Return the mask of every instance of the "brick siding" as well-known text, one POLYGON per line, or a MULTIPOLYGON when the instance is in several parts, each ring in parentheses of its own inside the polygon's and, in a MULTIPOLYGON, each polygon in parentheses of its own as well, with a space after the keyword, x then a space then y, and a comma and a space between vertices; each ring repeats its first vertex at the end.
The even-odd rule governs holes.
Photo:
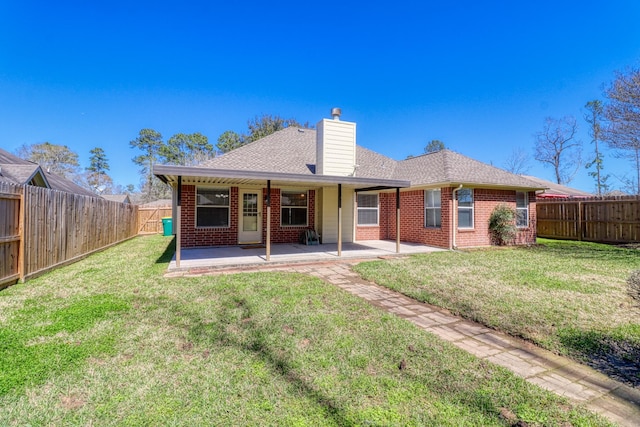
MULTIPOLYGON (((425 227, 424 212, 424 190, 411 190, 401 192, 400 199, 401 213, 400 211, 401 223, 400 237, 401 241, 417 243, 444 248, 448 248, 452 246, 451 213, 453 205, 452 196, 454 187, 441 188, 441 227, 425 227)), ((474 230, 456 230, 456 246, 461 247, 488 246, 492 243, 488 227, 489 217, 494 208, 502 202, 516 209, 516 192, 511 190, 474 189, 474 230)), ((356 226, 356 240, 396 239, 396 193, 380 193, 380 218, 378 227, 356 226)), ((530 244, 535 243, 536 233, 536 214, 535 193, 529 192, 529 227, 518 229, 516 244, 530 244)))
POLYGON ((183 185, 182 187, 181 242, 181 246, 185 248, 194 247, 236 245, 238 241, 238 187, 230 187, 230 222, 229 227, 196 227, 196 187, 193 185, 183 185))
MULTIPOLYGON (((229 227, 196 227, 196 185, 182 185, 181 244, 182 248, 234 245, 238 245, 239 197, 238 187, 230 187, 230 222, 229 227)), ((308 190, 308 226, 294 227, 282 227, 280 221, 281 217, 280 202, 280 189, 271 188, 271 243, 298 243, 301 232, 310 227, 315 227, 315 190, 308 190)), ((266 200, 267 189, 263 187, 262 232, 262 241, 266 242, 266 223, 267 219, 266 200)))
MULTIPOLYGON (((451 218, 453 188, 441 188, 441 227, 424 227, 424 190, 411 190, 401 192, 401 224, 400 241, 417 243, 444 248, 450 248, 452 243, 451 218)), ((182 185, 182 213, 181 217, 182 231, 181 241, 184 248, 193 247, 238 245, 239 187, 230 187, 230 227, 219 228, 205 227, 198 228, 195 224, 196 187, 192 185, 182 185)), ((459 229, 456 233, 456 243, 458 247, 491 246, 491 238, 488 228, 489 215, 500 202, 516 208, 516 191, 508 190, 474 189, 474 228, 470 230, 459 229)), ((315 228, 315 190, 308 190, 308 225, 297 227, 281 227, 280 188, 271 188, 271 243, 298 243, 301 232, 310 227, 315 228)), ((396 192, 379 193, 379 226, 356 226, 356 240, 380 240, 396 238, 396 192)), ((536 237, 536 200, 534 192, 529 192, 529 227, 518 229, 515 244, 534 244, 536 237)), ((266 242, 266 205, 262 207, 262 241, 266 242)), ((262 188, 263 200, 266 199, 266 188, 262 188)))
MULTIPOLYGON (((456 238, 457 247, 466 247, 487 246, 491 245, 491 237, 488 226, 491 213, 499 204, 505 204, 514 209, 516 208, 516 192, 507 190, 474 189, 474 230, 458 230, 456 238)), ((516 244, 531 244, 535 243, 536 235, 536 201, 534 192, 529 192, 529 226, 525 228, 519 228, 515 241, 516 244)))
MULTIPOLYGON (((300 234, 309 227, 315 228, 315 190, 308 190, 308 199, 307 226, 281 226, 281 190, 277 188, 271 188, 271 243, 295 243, 299 242, 300 234)), ((266 204, 263 210, 262 226, 263 234, 263 242, 266 242, 266 224, 267 220, 266 213, 266 204)), ((262 192, 266 199, 267 190, 265 187, 262 192)))

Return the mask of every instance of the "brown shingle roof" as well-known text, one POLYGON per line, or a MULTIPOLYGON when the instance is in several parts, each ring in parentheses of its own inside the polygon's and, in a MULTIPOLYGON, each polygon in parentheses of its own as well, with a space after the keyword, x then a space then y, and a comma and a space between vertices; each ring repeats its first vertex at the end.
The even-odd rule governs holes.
MULTIPOLYGON (((517 188, 541 188, 539 185, 525 178, 486 164, 447 149, 399 161, 390 158, 363 147, 356 146, 356 160, 357 166, 355 176, 365 178, 393 179, 410 181, 413 186, 424 186, 440 184, 464 184, 481 186, 486 185, 517 188)), ((302 129, 290 127, 200 164, 198 167, 219 169, 259 171, 313 175, 315 171, 316 155, 316 131, 312 129, 302 129)))
POLYGON ((446 149, 400 161, 394 178, 410 180, 413 186, 418 186, 442 183, 499 186, 519 188, 541 188, 538 184, 523 177, 484 163, 450 150, 446 149))
POLYGON ((313 174, 315 170, 315 141, 316 135, 315 130, 301 129, 289 127, 219 156, 201 163, 198 167, 238 170, 269 171, 300 174, 313 174))

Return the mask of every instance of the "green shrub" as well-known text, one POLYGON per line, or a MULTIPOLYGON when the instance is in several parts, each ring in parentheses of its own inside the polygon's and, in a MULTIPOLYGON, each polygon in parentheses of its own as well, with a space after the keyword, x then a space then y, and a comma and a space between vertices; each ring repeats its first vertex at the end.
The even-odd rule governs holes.
POLYGON ((628 288, 628 293, 640 306, 640 270, 634 270, 631 274, 627 280, 628 288))
POLYGON ((498 245, 505 245, 511 243, 515 238, 517 231, 515 224, 515 218, 516 214, 514 209, 505 204, 500 204, 494 208, 489 219, 489 228, 492 238, 492 242, 498 245))

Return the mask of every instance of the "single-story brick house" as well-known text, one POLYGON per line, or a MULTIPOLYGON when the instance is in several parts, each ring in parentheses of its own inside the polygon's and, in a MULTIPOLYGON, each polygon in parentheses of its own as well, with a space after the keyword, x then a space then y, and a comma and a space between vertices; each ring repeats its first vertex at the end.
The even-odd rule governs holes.
POLYGON ((323 243, 337 243, 339 253, 342 242, 385 239, 416 243, 443 248, 487 246, 492 243, 487 224, 490 213, 500 202, 510 205, 518 212, 516 244, 534 243, 536 235, 536 191, 544 188, 529 180, 446 149, 432 153, 397 161, 356 144, 356 123, 339 120, 339 109, 333 109, 334 119, 322 119, 315 130, 290 127, 193 167, 159 165, 154 167, 154 174, 174 188, 174 229, 181 248, 261 243, 267 246, 268 258, 270 243, 296 243, 305 229, 314 228, 323 243))

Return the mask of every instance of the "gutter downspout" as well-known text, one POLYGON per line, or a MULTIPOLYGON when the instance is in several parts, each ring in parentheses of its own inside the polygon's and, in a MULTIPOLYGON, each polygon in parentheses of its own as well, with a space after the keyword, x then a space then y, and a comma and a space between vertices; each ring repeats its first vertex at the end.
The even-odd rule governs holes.
POLYGON ((456 195, 459 190, 463 188, 463 184, 461 184, 452 191, 452 206, 453 204, 451 219, 452 217, 452 227, 451 225, 452 233, 452 241, 451 248, 452 250, 457 249, 456 240, 456 233, 457 227, 456 222, 457 202, 456 195))

